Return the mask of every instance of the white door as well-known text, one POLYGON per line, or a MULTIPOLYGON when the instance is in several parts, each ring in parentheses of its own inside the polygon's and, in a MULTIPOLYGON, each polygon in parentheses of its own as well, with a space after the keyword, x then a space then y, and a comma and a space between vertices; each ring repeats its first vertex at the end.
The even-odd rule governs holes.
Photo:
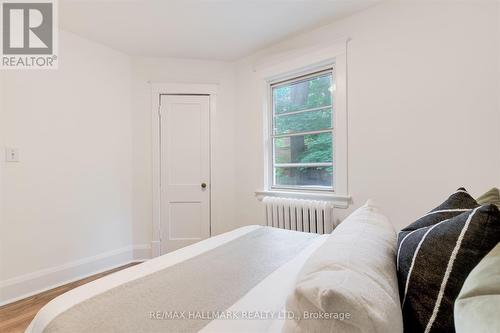
POLYGON ((210 237, 210 153, 209 110, 209 96, 201 95, 162 95, 160 108, 161 164, 161 208, 161 253, 166 253, 210 237))

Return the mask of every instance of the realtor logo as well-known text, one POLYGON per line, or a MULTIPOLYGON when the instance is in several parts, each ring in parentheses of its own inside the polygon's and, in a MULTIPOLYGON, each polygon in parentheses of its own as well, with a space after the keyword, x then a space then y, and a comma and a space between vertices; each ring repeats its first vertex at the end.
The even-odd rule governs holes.
POLYGON ((2 21, 2 54, 1 69, 32 69, 57 68, 57 55, 55 54, 57 38, 56 14, 54 1, 49 0, 32 2, 24 2, 8 0, 2 0, 1 5, 2 11, 1 15, 2 21))

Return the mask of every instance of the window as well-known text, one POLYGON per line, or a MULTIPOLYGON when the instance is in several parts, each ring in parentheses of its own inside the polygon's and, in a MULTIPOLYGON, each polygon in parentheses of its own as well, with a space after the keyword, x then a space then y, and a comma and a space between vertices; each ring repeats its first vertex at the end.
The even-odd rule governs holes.
POLYGON ((335 71, 333 66, 324 70, 276 82, 270 83, 271 109, 271 117, 270 143, 272 143, 271 156, 271 178, 270 182, 273 189, 317 190, 335 191, 335 155, 334 146, 335 134, 334 123, 335 101, 334 97, 335 81, 335 71))
POLYGON ((263 130, 264 151, 263 162, 264 167, 262 189, 256 189, 255 194, 258 200, 268 197, 279 197, 329 201, 336 208, 347 208, 351 202, 348 179, 348 123, 347 100, 347 52, 348 38, 339 38, 338 40, 291 50, 260 59, 253 64, 260 86, 263 116, 266 125, 263 130))

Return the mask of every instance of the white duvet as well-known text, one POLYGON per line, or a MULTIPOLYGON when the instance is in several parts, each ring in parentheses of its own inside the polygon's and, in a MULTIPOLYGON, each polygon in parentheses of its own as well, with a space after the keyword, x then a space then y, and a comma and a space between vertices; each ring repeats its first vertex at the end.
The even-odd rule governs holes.
MULTIPOLYGON (((287 295, 293 290, 296 277, 307 258, 324 242, 328 235, 323 235, 314 240, 309 246, 304 249, 294 258, 272 273, 231 306, 227 311, 232 312, 240 311, 248 313, 247 317, 252 319, 213 320, 201 330, 205 332, 280 332, 284 322, 283 318, 285 304, 287 295)), ((220 246, 245 234, 262 227, 259 226, 247 226, 211 238, 151 260, 139 265, 118 272, 94 281, 72 290, 54 299, 40 310, 27 329, 25 333, 41 333, 48 324, 57 316, 66 310, 77 304, 103 292, 127 282, 140 278, 178 263, 220 246)))

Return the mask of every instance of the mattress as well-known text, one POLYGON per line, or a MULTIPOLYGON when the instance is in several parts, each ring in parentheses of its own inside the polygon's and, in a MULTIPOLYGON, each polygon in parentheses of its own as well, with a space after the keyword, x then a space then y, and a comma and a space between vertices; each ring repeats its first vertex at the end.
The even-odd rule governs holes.
POLYGON ((327 236, 258 226, 247 226, 211 238, 110 275, 72 290, 56 298, 41 309, 27 329, 27 333, 86 332, 138 332, 198 331, 207 332, 279 332, 288 315, 284 310, 287 296, 293 289, 296 277, 307 258, 323 243, 327 236))

